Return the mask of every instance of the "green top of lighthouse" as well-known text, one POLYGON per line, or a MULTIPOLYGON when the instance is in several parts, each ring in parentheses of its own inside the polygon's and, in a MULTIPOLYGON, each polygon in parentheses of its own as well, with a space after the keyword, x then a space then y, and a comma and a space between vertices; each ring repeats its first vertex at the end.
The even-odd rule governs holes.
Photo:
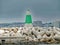
POLYGON ((32 23, 32 19, 30 11, 30 9, 28 9, 26 13, 26 17, 25 22, 27 24, 31 24, 32 23))

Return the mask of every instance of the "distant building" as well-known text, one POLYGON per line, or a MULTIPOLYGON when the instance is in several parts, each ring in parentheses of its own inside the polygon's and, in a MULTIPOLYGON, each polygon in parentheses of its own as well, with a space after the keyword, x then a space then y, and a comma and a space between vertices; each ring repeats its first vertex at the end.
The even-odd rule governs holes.
POLYGON ((43 24, 44 27, 56 27, 60 28, 60 21, 54 21, 56 22, 48 23, 43 24))
POLYGON ((33 21, 33 26, 36 26, 43 27, 42 21, 33 21))
POLYGON ((46 23, 42 25, 45 27, 52 27, 53 25, 53 23, 46 23))
POLYGON ((54 27, 56 27, 60 28, 60 21, 57 21, 53 22, 54 27))
POLYGON ((22 22, 15 22, 17 23, 12 23, 8 26, 11 27, 23 27, 24 23, 22 22))

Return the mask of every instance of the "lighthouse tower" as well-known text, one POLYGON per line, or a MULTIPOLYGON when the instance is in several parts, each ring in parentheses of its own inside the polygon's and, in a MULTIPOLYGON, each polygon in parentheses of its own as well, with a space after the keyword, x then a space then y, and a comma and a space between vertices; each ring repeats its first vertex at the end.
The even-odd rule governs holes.
POLYGON ((32 27, 33 26, 32 23, 32 19, 31 14, 29 8, 26 12, 25 24, 25 27, 32 27))

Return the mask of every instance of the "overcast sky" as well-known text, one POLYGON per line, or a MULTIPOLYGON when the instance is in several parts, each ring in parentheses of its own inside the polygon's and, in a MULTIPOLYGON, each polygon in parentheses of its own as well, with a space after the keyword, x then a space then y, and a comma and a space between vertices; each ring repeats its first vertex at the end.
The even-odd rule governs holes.
POLYGON ((31 10, 33 21, 36 20, 45 22, 49 22, 57 20, 60 20, 60 0, 0 0, 0 23, 4 23, 15 22, 24 22, 25 18, 25 13, 28 8, 32 9, 31 10))

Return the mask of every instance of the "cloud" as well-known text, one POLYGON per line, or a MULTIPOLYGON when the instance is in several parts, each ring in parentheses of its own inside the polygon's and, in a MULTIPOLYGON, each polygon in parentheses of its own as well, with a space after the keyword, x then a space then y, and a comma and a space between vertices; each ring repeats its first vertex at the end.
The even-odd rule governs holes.
MULTIPOLYGON (((59 4, 60 4, 60 1, 59 0, 0 0, 1 4, 0 4, 0 20, 1 20, 1 22, 4 22, 4 18, 5 18, 5 22, 11 22, 9 20, 6 20, 6 19, 11 19, 12 20, 12 23, 14 20, 17 21, 18 19, 23 19, 19 21, 22 21, 23 20, 24 21, 25 18, 24 17, 25 16, 25 12, 27 9, 30 8, 32 12, 33 15, 32 15, 34 17, 34 20, 39 20, 39 19, 43 20, 43 21, 46 20, 46 21, 50 21, 50 19, 53 21, 55 17, 55 18, 58 19, 58 17, 60 17, 60 11, 59 10, 60 8, 59 8, 60 7, 59 4), (15 20, 15 17, 17 20, 15 20), (40 18, 38 19, 38 17, 40 18), (2 21, 3 20, 3 21, 2 21)), ((59 19, 60 19, 60 18, 59 19)))

